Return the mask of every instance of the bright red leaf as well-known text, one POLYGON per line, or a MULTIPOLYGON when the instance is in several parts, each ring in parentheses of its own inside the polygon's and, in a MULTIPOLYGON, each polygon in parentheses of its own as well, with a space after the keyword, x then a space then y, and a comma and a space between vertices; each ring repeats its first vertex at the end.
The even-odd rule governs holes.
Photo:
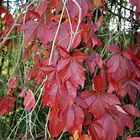
POLYGON ((111 107, 109 106, 117 105, 121 104, 120 103, 119 99, 114 95, 109 93, 101 94, 99 94, 94 91, 85 91, 81 93, 80 92, 78 99, 79 97, 81 98, 77 100, 77 103, 84 108, 87 108, 89 112, 93 112, 92 113, 95 118, 95 119, 99 119, 100 118, 105 114, 106 110, 107 109, 111 107))
POLYGON ((65 49, 61 48, 59 50, 61 56, 61 60, 58 63, 58 70, 62 72, 63 74, 64 72, 64 78, 63 76, 64 80, 66 80, 71 79, 72 83, 76 86, 82 85, 81 86, 83 87, 84 86, 85 78, 84 68, 80 62, 84 62, 82 61, 86 60, 87 56, 86 54, 82 54, 81 52, 77 52, 77 53, 72 55, 72 58, 69 54, 65 49))
POLYGON ((35 99, 33 92, 29 89, 23 103, 26 109, 27 110, 31 110, 34 106, 36 102, 35 99))

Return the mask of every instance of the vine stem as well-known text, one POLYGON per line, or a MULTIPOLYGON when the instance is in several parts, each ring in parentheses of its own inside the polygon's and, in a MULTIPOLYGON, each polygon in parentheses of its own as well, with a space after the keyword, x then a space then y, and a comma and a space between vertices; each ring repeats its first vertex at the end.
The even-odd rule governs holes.
MULTIPOLYGON (((49 61, 49 66, 51 63, 52 59, 54 50, 57 37, 60 30, 62 20, 63 16, 66 6, 67 0, 66 0, 63 2, 63 6, 59 21, 56 32, 54 38, 52 45, 50 56, 49 61)), ((47 132, 49 135, 50 138, 50 134, 48 128, 48 123, 51 109, 49 108, 48 114, 45 126, 45 139, 47 139, 47 132)), ((44 81, 46 81, 47 77, 46 78, 44 81)))
POLYGON ((63 16, 66 6, 66 4, 67 0, 65 0, 63 5, 62 12, 60 16, 59 22, 58 25, 54 38, 52 45, 50 56, 49 60, 49 64, 50 66, 51 62, 53 56, 53 52, 55 47, 56 39, 58 35, 60 28, 63 16))
POLYGON ((50 134, 48 128, 48 123, 50 115, 51 109, 49 107, 49 109, 46 122, 45 127, 45 139, 47 139, 47 132, 50 138, 50 134))
POLYGON ((76 5, 78 8, 79 12, 78 23, 75 31, 73 37, 70 41, 71 41, 67 49, 69 51, 71 46, 74 42, 75 38, 78 33, 79 28, 80 26, 81 20, 82 10, 79 4, 76 0, 72 0, 76 5))

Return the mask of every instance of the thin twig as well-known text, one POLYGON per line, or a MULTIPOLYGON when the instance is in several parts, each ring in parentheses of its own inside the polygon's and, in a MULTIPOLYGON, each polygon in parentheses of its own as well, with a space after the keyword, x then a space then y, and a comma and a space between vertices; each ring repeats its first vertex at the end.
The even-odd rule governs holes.
POLYGON ((68 46, 67 50, 69 51, 71 46, 72 46, 75 40, 75 38, 78 33, 79 27, 80 27, 81 19, 82 10, 79 4, 76 0, 72 0, 76 5, 78 8, 79 12, 78 23, 75 31, 72 39, 69 46, 68 46))
POLYGON ((58 25, 54 38, 52 45, 50 56, 49 61, 49 66, 51 63, 52 59, 55 46, 56 41, 60 28, 63 17, 63 16, 65 9, 67 0, 65 0, 63 5, 62 12, 60 16, 59 22, 58 25))

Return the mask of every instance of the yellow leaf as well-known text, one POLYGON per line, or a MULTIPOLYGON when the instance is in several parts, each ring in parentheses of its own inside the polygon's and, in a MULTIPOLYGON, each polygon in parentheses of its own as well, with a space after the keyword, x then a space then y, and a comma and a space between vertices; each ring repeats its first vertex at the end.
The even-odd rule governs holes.
POLYGON ((78 140, 79 136, 78 134, 78 130, 74 132, 73 137, 74 139, 72 140, 78 140))
POLYGON ((93 4, 95 7, 99 7, 101 2, 101 0, 92 0, 93 4))

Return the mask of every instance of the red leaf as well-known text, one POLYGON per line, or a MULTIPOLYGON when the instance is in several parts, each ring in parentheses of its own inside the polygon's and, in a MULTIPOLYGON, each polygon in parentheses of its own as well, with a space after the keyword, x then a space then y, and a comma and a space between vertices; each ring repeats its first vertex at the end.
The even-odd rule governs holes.
POLYGON ((72 58, 67 51, 65 49, 61 48, 60 47, 59 51, 62 58, 61 59, 58 63, 58 67, 57 65, 58 71, 61 71, 64 75, 64 81, 69 80, 67 79, 71 79, 72 83, 76 86, 74 87, 78 87, 80 85, 83 87, 84 86, 85 78, 84 68, 81 63, 78 62, 83 62, 85 58, 86 60, 87 56, 88 55, 85 55, 79 52, 75 54, 73 54, 72 58))
POLYGON ((83 53, 79 51, 78 51, 76 52, 72 55, 72 56, 74 60, 78 62, 82 62, 87 59, 88 55, 88 54, 83 53))
POLYGON ((35 98, 33 92, 29 89, 23 103, 26 109, 27 110, 31 110, 33 106, 34 106, 36 101, 35 102, 35 98))
POLYGON ((133 137, 133 138, 129 135, 127 138, 127 140, 140 140, 140 137, 133 137))
POLYGON ((106 110, 107 109, 111 107, 109 106, 118 105, 120 104, 120 101, 119 100, 115 95, 107 93, 105 94, 99 94, 93 91, 86 91, 79 94, 80 99, 77 100, 77 104, 78 104, 84 108, 88 109, 88 111, 92 113, 95 118, 96 119, 97 119, 101 118, 104 114, 106 110))
POLYGON ((47 0, 44 0, 40 2, 37 8, 37 10, 41 17, 45 12, 47 7, 47 0))
POLYGON ((3 31, 7 33, 10 29, 12 26, 14 22, 14 18, 13 17, 5 7, 0 6, 0 11, 1 15, 3 12, 5 14, 4 17, 1 17, 1 21, 7 22, 6 23, 6 29, 3 31))
POLYGON ((12 107, 14 106, 15 98, 14 96, 9 95, 7 96, 6 96, 2 98, 0 98, 0 115, 8 114, 11 110, 12 107))
POLYGON ((82 130, 82 124, 84 120, 84 115, 82 109, 78 106, 74 104, 70 104, 72 105, 68 105, 66 109, 63 113, 64 119, 64 125, 65 123, 64 127, 64 131, 67 131, 68 130, 73 133, 77 130, 81 130, 80 131, 82 130))
POLYGON ((39 24, 35 21, 31 21, 31 20, 27 22, 19 28, 21 29, 19 30, 25 30, 24 40, 24 44, 26 47, 31 44, 31 43, 35 38, 37 31, 38 25, 36 24, 39 24))
POLYGON ((113 73, 116 72, 119 67, 122 60, 121 56, 118 54, 117 55, 113 55, 107 62, 108 71, 109 73, 113 73))
POLYGON ((116 54, 112 56, 112 58, 111 56, 107 62, 107 68, 109 73, 115 81, 118 81, 124 78, 126 78, 127 75, 130 75, 131 71, 132 73, 133 67, 133 63, 125 57, 120 54, 116 54))
POLYGON ((123 51, 123 54, 127 59, 136 61, 137 59, 135 55, 131 50, 127 49, 128 50, 123 51))
POLYGON ((120 52, 120 50, 119 46, 115 44, 110 44, 112 45, 108 45, 107 48, 110 50, 108 51, 115 52, 120 52))
MULTIPOLYGON (((81 8, 82 10, 81 9, 82 13, 82 17, 81 17, 83 20, 86 15, 89 9, 90 11, 91 7, 91 1, 87 0, 77 0, 77 2, 81 8)), ((73 18, 77 16, 78 16, 79 12, 78 6, 72 1, 70 0, 68 0, 67 7, 70 12, 70 16, 73 18)))
POLYGON ((124 111, 122 107, 118 105, 115 105, 115 107, 110 108, 109 111, 114 119, 116 123, 117 129, 118 132, 117 132, 119 136, 123 136, 123 134, 125 126, 129 127, 129 128, 133 129, 134 126, 133 121, 131 117, 128 113, 124 111))
POLYGON ((101 139, 103 140, 116 140, 117 134, 117 129, 116 124, 113 118, 107 113, 101 118, 101 119, 97 121, 102 127, 103 128, 101 132, 104 136, 105 137, 101 139))
POLYGON ((95 32, 98 31, 101 26, 103 20, 103 16, 100 16, 97 22, 93 24, 93 27, 95 32))
POLYGON ((100 47, 102 46, 102 44, 101 40, 97 37, 98 36, 94 33, 91 39, 93 44, 93 47, 96 45, 100 47))
POLYGON ((20 93, 19 95, 22 99, 25 95, 26 88, 23 88, 20 93))
POLYGON ((50 85, 51 84, 50 86, 48 83, 48 81, 46 81, 45 84, 43 97, 42 98, 43 106, 48 105, 49 105, 53 108, 57 106, 58 105, 60 100, 59 99, 61 96, 62 98, 63 91, 64 93, 63 88, 59 82, 60 81, 51 81, 50 85))
POLYGON ((103 64, 103 61, 101 56, 97 53, 94 52, 88 57, 87 62, 91 75, 95 70, 96 66, 99 66, 99 68, 102 68, 103 64))
POLYGON ((51 135, 56 136, 57 136, 62 132, 68 131, 68 130, 72 133, 73 133, 78 130, 79 131, 81 132, 82 128, 82 124, 84 120, 84 116, 83 112, 81 108, 75 104, 70 104, 68 105, 64 108, 63 109, 57 108, 56 113, 55 110, 52 111, 50 115, 50 121, 49 126, 51 134, 51 135))
POLYGON ((9 85, 8 89, 7 94, 8 95, 12 94, 17 85, 18 79, 19 78, 15 76, 13 77, 9 80, 9 85))
POLYGON ((43 44, 47 44, 49 40, 48 36, 49 28, 44 22, 40 24, 38 28, 37 36, 43 44))
POLYGON ((106 85, 106 80, 105 75, 101 72, 93 78, 93 84, 94 82, 93 86, 96 90, 98 93, 102 93, 105 89, 107 84, 106 85))
POLYGON ((64 126, 63 121, 60 117, 60 114, 59 116, 57 112, 57 115, 55 111, 54 108, 50 114, 49 126, 50 132, 52 137, 58 137, 63 130, 64 126))
POLYGON ((123 108, 126 112, 130 114, 130 115, 137 116, 137 117, 140 116, 140 114, 139 110, 135 107, 133 106, 135 105, 128 104, 126 105, 124 105, 123 108))
POLYGON ((136 6, 136 12, 140 13, 140 1, 136 0, 129 0, 130 3, 134 6, 136 6))

